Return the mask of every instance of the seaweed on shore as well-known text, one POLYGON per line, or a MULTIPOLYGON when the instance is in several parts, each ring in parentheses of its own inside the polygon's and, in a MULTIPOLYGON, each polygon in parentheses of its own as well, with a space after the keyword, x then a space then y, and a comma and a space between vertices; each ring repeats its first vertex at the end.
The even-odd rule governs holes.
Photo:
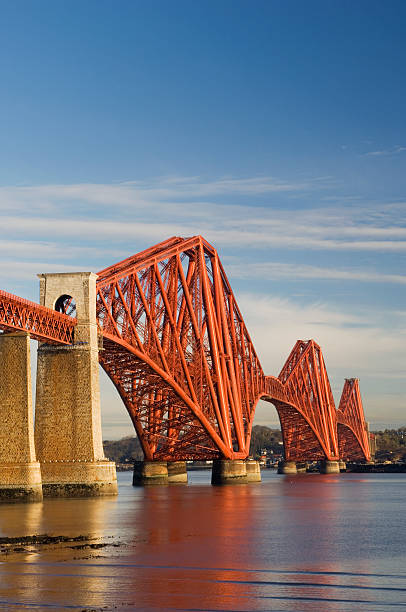
POLYGON ((119 547, 122 544, 115 542, 93 542, 100 539, 88 535, 68 536, 61 535, 53 536, 46 534, 34 534, 34 535, 14 537, 0 537, 0 554, 8 554, 14 552, 31 552, 39 547, 69 543, 75 543, 67 548, 79 550, 86 549, 92 549, 97 550, 109 546, 119 547))
POLYGON ((11 544, 51 544, 56 543, 67 542, 88 541, 92 539, 90 536, 82 535, 74 537, 70 536, 51 536, 47 534, 41 534, 39 535, 34 535, 14 537, 0 537, 0 546, 11 544))

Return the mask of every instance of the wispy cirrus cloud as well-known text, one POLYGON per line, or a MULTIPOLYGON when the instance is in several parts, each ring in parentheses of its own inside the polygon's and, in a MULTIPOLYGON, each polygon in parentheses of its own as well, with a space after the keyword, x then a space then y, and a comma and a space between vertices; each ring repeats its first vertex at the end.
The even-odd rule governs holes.
POLYGON ((35 262, 22 260, 24 261, 0 261, 0 279, 18 281, 25 280, 35 280, 38 273, 50 273, 54 272, 59 273, 66 272, 89 271, 87 265, 78 265, 59 263, 36 261, 35 262))
MULTIPOLYGON (((255 347, 264 369, 269 374, 278 375, 296 340, 313 338, 322 348, 336 403, 338 403, 345 377, 356 377, 361 379, 361 387, 367 420, 382 420, 382 397, 387 398, 391 392, 398 396, 385 406, 385 417, 388 421, 399 419, 399 407, 406 402, 406 390, 399 391, 399 384, 404 378, 404 368, 406 332, 401 319, 393 318, 393 328, 389 329, 382 324, 378 312, 368 312, 368 323, 366 327, 364 312, 344 312, 322 301, 304 305, 291 300, 249 293, 239 295, 239 305, 252 338, 255 338, 255 347), (378 383, 378 390, 374 387, 378 383)), ((269 416, 269 407, 258 410, 257 420, 265 423, 269 416)))
POLYGON ((243 179, 225 178, 205 182, 198 177, 162 177, 147 182, 133 181, 111 184, 48 185, 0 188, 1 233, 23 237, 35 232, 39 240, 50 241, 55 236, 66 239, 70 236, 86 237, 89 241, 102 240, 107 236, 139 239, 151 237, 155 241, 177 233, 188 235, 203 234, 210 240, 229 246, 240 244, 248 248, 277 248, 282 245, 286 249, 338 250, 403 252, 406 248, 406 203, 372 204, 358 202, 356 207, 346 200, 332 204, 298 206, 279 199, 285 193, 306 193, 311 190, 328 188, 330 178, 325 177, 299 182, 279 181, 269 177, 256 177, 243 179), (242 195, 253 197, 249 205, 237 204, 232 200, 242 195), (276 195, 278 199, 262 204, 255 197, 267 198, 276 195), (225 194, 228 199, 227 204, 221 201, 225 194))
MULTIPOLYGON (((255 255, 260 250, 301 253, 324 252, 331 254, 366 253, 374 256, 406 253, 406 202, 375 204, 358 201, 356 207, 348 200, 302 206, 280 200, 286 193, 305 193, 309 190, 320 191, 322 201, 331 184, 329 176, 301 181, 280 181, 268 176, 239 179, 227 177, 205 182, 199 177, 159 177, 148 181, 128 181, 124 183, 23 186, 0 188, 0 255, 3 261, 0 271, 0 280, 13 278, 29 279, 38 261, 43 264, 42 271, 54 269, 98 269, 173 235, 188 236, 200 234, 215 245, 222 254, 244 250, 244 261, 250 252, 257 262, 250 278, 260 278, 277 279, 316 279, 404 284, 403 275, 390 270, 363 269, 354 257, 352 266, 347 269, 330 264, 325 268, 301 261, 294 265, 282 261, 262 263, 263 255, 255 255), (233 198, 242 195, 249 196, 249 204, 234 203, 233 198), (227 194, 227 204, 222 200, 227 194)), ((227 272, 239 275, 245 266, 238 265, 227 272)))
MULTIPOLYGON (((392 303, 380 314, 373 307, 377 297, 392 291, 398 296, 406 283, 401 262, 406 250, 406 201, 372 202, 337 194, 332 177, 297 180, 279 180, 272 177, 222 178, 206 181, 200 177, 176 177, 104 184, 41 185, 0 188, 0 288, 34 299, 37 291, 36 274, 42 272, 97 270, 173 235, 186 236, 201 234, 218 249, 227 274, 241 290, 244 279, 253 279, 250 288, 258 294, 235 294, 266 372, 277 374, 296 339, 314 337, 322 346, 335 393, 339 394, 344 376, 363 376, 367 414, 392 393, 394 413, 403 410, 402 365, 405 360, 404 315, 399 297, 395 310, 392 303), (344 290, 350 299, 342 301, 341 308, 334 302, 320 302, 320 281, 333 281, 340 282, 340 292, 335 291, 334 300, 344 290), (290 299, 277 298, 281 280, 303 281, 301 287, 306 286, 305 298, 296 292, 290 299), (357 306, 358 286, 362 283, 364 307, 357 306), (272 299, 265 294, 270 289, 274 293, 272 299), (374 283, 374 291, 366 283, 374 283)), ((109 386, 107 413, 113 415, 123 408, 109 386)))
MULTIPOLYGON (((78 258, 84 260, 99 257, 105 252, 102 247, 78 245, 70 245, 68 254, 59 242, 47 242, 31 240, 22 240, 16 239, 14 240, 0 240, 0 259, 6 259, 21 260, 28 257, 30 261, 54 261, 62 258, 76 261, 78 258)), ((117 249, 116 251, 117 257, 126 253, 117 249)), ((54 234, 53 239, 58 235, 54 234)))
POLYGON ((321 300, 304 305, 290 299, 250 293, 241 293, 238 302, 251 335, 255 338, 255 346, 264 368, 270 373, 278 373, 297 339, 315 339, 324 349, 324 353, 328 366, 332 366, 332 372, 340 370, 340 375, 345 372, 346 377, 367 375, 371 372, 378 372, 390 374, 403 374, 403 364, 399 359, 400 355, 405 356, 406 350, 404 344, 406 333, 401 319, 393 318, 394 329, 390 330, 382 326, 378 311, 369 311, 368 325, 365 325, 365 317, 362 311, 348 312, 335 308, 321 300))
POLYGON ((255 278, 266 280, 311 280, 352 281, 356 282, 389 283, 406 285, 406 275, 377 273, 369 270, 357 269, 359 270, 341 269, 330 267, 322 267, 299 264, 292 264, 277 262, 264 262, 238 264, 228 263, 227 268, 227 273, 230 278, 250 279, 255 278))
POLYGON ((406 151, 406 146, 402 146, 398 145, 391 148, 386 149, 376 150, 370 151, 363 154, 365 156, 374 156, 372 157, 389 156, 396 155, 402 153, 406 151))
POLYGON ((392 240, 396 237, 405 237, 405 230, 398 228, 366 228, 329 226, 326 222, 323 227, 315 227, 281 217, 276 212, 274 219, 258 216, 254 219, 248 217, 257 213, 252 207, 248 209, 239 208, 240 216, 230 220, 229 216, 232 211, 227 210, 227 217, 223 217, 224 207, 211 206, 210 212, 185 218, 185 214, 173 216, 171 221, 164 221, 164 211, 156 206, 150 213, 157 220, 111 220, 69 219, 34 217, 28 216, 22 217, 2 216, 2 233, 12 233, 17 237, 25 236, 35 231, 42 240, 58 237, 65 239, 72 237, 85 239, 91 242, 98 240, 109 239, 111 245, 115 241, 123 240, 160 241, 172 235, 182 235, 187 236, 202 234, 210 241, 223 247, 270 248, 282 248, 292 250, 303 250, 402 252, 406 252, 406 240, 392 240), (381 240, 366 239, 378 236, 381 240))
POLYGON ((249 195, 253 196, 285 193, 306 192, 328 188, 332 181, 332 177, 319 177, 288 181, 265 176, 243 178, 225 177, 215 180, 205 180, 200 177, 167 176, 144 181, 129 181, 107 184, 98 184, 90 183, 0 187, 0 210, 6 210, 12 207, 24 208, 28 204, 35 204, 38 213, 52 210, 62 202, 67 205, 80 202, 102 206, 146 207, 161 202, 171 202, 200 199, 207 197, 249 195))

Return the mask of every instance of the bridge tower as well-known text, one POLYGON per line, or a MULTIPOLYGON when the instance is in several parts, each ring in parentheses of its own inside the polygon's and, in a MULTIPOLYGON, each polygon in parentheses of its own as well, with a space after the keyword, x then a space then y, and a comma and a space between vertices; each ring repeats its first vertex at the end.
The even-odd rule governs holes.
POLYGON ((58 346, 41 343, 38 350, 35 432, 35 446, 41 467, 44 496, 95 496, 117 494, 117 486, 115 464, 104 457, 101 427, 98 348, 98 333, 96 315, 96 275, 88 272, 40 275, 40 304, 49 308, 64 311, 67 305, 76 307, 76 326, 73 346, 58 346))
POLYGON ((0 502, 29 502, 42 500, 41 474, 40 465, 36 460, 34 443, 30 357, 30 339, 27 333, 20 331, 0 334, 0 416, 1 420, 0 435, 0 502))

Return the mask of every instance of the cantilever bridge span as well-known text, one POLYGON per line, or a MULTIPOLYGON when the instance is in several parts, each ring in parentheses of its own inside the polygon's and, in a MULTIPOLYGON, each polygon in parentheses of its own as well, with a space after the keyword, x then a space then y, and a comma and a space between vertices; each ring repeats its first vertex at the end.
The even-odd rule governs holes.
MULTIPOLYGON (((368 438, 357 379, 346 381, 338 412, 335 407, 321 349, 313 340, 297 342, 277 378, 264 373, 216 250, 201 236, 187 239, 174 237, 108 268, 98 273, 96 305, 97 323, 104 343, 98 359, 115 385, 130 415, 147 460, 176 460, 217 458, 240 459, 248 456, 255 409, 260 398, 272 402, 277 409, 281 423, 286 459, 296 461, 311 459, 370 459, 368 438)), ((69 295, 58 303, 58 312, 0 291, 0 331, 24 330, 42 343, 73 344, 76 320, 64 312, 63 304, 72 305, 69 295)))

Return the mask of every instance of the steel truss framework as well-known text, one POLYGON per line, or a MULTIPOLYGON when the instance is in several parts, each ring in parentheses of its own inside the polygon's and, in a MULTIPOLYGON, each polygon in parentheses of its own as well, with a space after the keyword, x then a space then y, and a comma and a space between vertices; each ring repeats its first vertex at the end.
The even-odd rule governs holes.
POLYGON ((97 284, 97 315, 104 339, 104 349, 100 356, 101 364, 116 386, 131 417, 147 459, 206 459, 221 456, 231 459, 244 458, 248 455, 255 408, 260 398, 271 402, 276 406, 281 422, 286 458, 292 460, 315 459, 339 459, 339 449, 336 410, 321 350, 314 341, 298 341, 292 351, 278 378, 265 376, 216 250, 198 235, 190 239, 172 238, 100 272, 97 284))
MULTIPOLYGON (((97 314, 100 333, 103 337, 103 347, 99 355, 100 363, 114 383, 130 415, 147 460, 206 459, 221 457, 232 459, 248 457, 255 407, 261 398, 274 404, 280 417, 286 460, 337 459, 345 453, 353 457, 369 459, 369 447, 365 441, 365 422, 357 380, 349 393, 345 385, 340 408, 336 410, 321 350, 313 340, 297 342, 278 377, 265 376, 216 250, 201 236, 187 239, 174 237, 99 272, 97 283, 97 314)), ((0 331, 24 330, 40 341, 66 345, 74 341, 76 319, 0 291, 0 331)))
POLYGON ((14 331, 23 331, 28 332, 33 339, 39 340, 45 342, 59 344, 72 344, 74 339, 74 330, 77 320, 71 317, 54 311, 35 303, 5 292, 0 290, 0 330, 11 332, 14 331))
POLYGON ((340 457, 345 460, 354 460, 371 459, 370 452, 370 445, 368 429, 364 419, 364 414, 358 379, 353 378, 345 380, 340 402, 337 412, 337 422, 339 438, 339 445, 340 457))
POLYGON ((339 451, 337 433, 336 411, 332 393, 321 349, 313 340, 305 341, 298 340, 295 345, 283 368, 278 377, 284 386, 287 400, 283 404, 271 396, 270 400, 276 405, 281 423, 285 452, 285 459, 299 461, 305 457, 314 460, 327 458, 333 460, 339 458, 339 451))

